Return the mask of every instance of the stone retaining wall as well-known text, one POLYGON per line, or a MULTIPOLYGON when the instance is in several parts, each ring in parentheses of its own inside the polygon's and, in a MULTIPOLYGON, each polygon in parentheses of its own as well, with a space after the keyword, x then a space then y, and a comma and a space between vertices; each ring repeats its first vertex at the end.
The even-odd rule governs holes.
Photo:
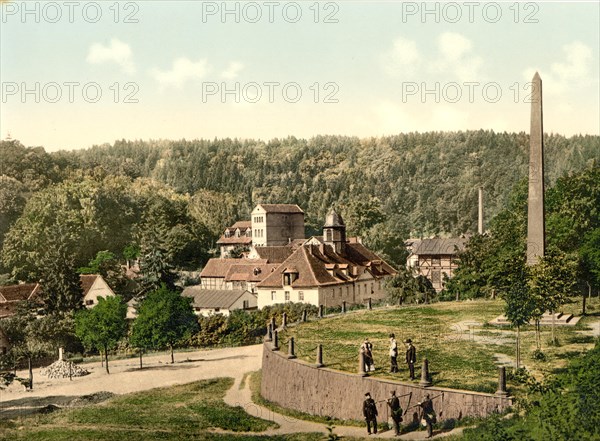
MULTIPOLYGON (((432 398, 443 393, 443 395, 433 401, 438 420, 457 419, 467 416, 485 416, 504 410, 512 405, 512 398, 475 392, 435 387, 421 387, 416 384, 399 382, 362 376, 326 368, 318 368, 314 365, 298 359, 288 359, 285 351, 271 351, 271 343, 265 343, 263 348, 261 394, 264 398, 281 406, 314 415, 328 416, 343 420, 363 420, 362 405, 365 393, 370 392, 377 404, 380 421, 387 421, 389 414, 385 401, 390 395, 390 391, 395 390, 398 396, 411 393, 411 395, 399 399, 404 410, 422 400, 428 393, 432 398)), ((418 408, 411 408, 404 418, 404 423, 419 419, 418 408)))

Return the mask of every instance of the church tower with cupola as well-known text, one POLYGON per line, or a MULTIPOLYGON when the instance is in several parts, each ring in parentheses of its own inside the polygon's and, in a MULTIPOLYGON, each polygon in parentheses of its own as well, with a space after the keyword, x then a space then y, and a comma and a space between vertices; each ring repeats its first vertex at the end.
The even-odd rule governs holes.
POLYGON ((332 208, 327 215, 324 227, 323 228, 323 242, 331 247, 335 252, 339 254, 343 253, 346 243, 346 227, 341 215, 339 214, 332 208))

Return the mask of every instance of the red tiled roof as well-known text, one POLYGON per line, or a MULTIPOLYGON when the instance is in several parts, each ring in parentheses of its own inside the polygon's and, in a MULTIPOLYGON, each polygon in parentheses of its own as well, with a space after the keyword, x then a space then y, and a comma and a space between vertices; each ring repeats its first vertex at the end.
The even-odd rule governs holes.
POLYGON ((182 296, 194 298, 194 307, 205 308, 229 308, 234 303, 243 295, 249 291, 241 290, 221 290, 203 289, 199 286, 191 286, 184 289, 182 296))
POLYGON ((268 213, 304 213, 302 209, 298 205, 294 204, 258 204, 257 207, 261 207, 268 213))
POLYGON ((80 275, 80 279, 81 285, 83 292, 83 296, 87 295, 87 294, 96 280, 100 276, 96 274, 92 274, 90 275, 80 275))
POLYGON ((261 259, 266 259, 268 263, 275 264, 281 263, 284 261, 293 253, 294 249, 290 246, 275 246, 255 247, 255 251, 261 259))
POLYGON ((238 228, 239 228, 242 230, 246 229, 251 228, 251 221, 237 221, 236 223, 232 225, 229 229, 233 229, 234 230, 238 228))
POLYGON ((232 236, 229 237, 221 236, 219 240, 218 239, 217 244, 223 244, 232 245, 234 244, 247 245, 252 243, 252 238, 248 236, 242 236, 238 237, 232 236))
MULTIPOLYGON (((235 264, 230 267, 225 277, 225 281, 236 281, 259 282, 269 275, 269 274, 280 266, 277 264, 254 263, 260 261, 255 260, 250 263, 235 264)), ((248 263, 248 260, 244 261, 248 263)))
POLYGON ((34 298, 41 290, 39 283, 27 283, 25 284, 21 284, 5 286, 0 287, 0 302, 22 301, 34 298))
MULTIPOLYGON (((238 264, 251 263, 247 260, 243 259, 227 258, 223 259, 217 258, 209 259, 209 260, 201 272, 200 277, 221 278, 225 278, 231 266, 238 264)), ((255 265, 266 264, 266 260, 262 259, 256 259, 251 262, 255 265)))

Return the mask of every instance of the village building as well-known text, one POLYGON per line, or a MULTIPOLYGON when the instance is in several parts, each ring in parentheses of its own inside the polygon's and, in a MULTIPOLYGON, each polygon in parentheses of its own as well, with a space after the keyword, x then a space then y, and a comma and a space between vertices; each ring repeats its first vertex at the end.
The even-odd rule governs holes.
POLYGON ((384 282, 395 275, 396 271, 378 256, 367 248, 356 238, 346 239, 346 228, 342 217, 332 209, 327 216, 322 237, 312 237, 299 247, 269 275, 262 281, 256 285, 259 308, 279 303, 292 302, 310 303, 316 306, 323 305, 327 307, 340 305, 345 301, 348 305, 364 302, 368 300, 376 301, 385 298, 384 282))
POLYGON ((438 292, 444 288, 444 279, 453 277, 453 272, 458 266, 456 261, 459 252, 463 250, 468 239, 463 237, 445 239, 439 238, 435 238, 415 240, 410 240, 405 243, 410 254, 407 260, 407 268, 412 270, 415 276, 422 275, 431 281, 434 289, 438 292))
POLYGON ((251 213, 252 241, 253 247, 277 246, 284 246, 290 244, 294 239, 305 239, 304 212, 298 205, 292 204, 258 204, 251 213))
POLYGON ((230 315, 232 311, 241 309, 244 310, 252 310, 257 308, 257 295, 243 289, 220 290, 204 289, 200 286, 191 286, 184 289, 182 296, 193 298, 193 305, 194 310, 197 315, 208 316, 219 314, 226 316, 230 315))
POLYGON ((217 244, 220 248, 220 254, 221 258, 229 258, 234 250, 243 250, 248 251, 252 244, 252 227, 250 221, 239 221, 227 228, 217 242, 217 244))
POLYGON ((94 274, 92 275, 80 275, 81 284, 83 292, 83 303, 86 308, 92 308, 98 304, 98 298, 101 297, 106 298, 110 296, 115 296, 115 294, 101 275, 94 274))
POLYGON ((20 284, 5 286, 0 286, 0 319, 10 317, 16 314, 18 308, 21 303, 26 301, 33 302, 39 301, 41 296, 42 290, 39 283, 26 283, 24 284, 20 284))

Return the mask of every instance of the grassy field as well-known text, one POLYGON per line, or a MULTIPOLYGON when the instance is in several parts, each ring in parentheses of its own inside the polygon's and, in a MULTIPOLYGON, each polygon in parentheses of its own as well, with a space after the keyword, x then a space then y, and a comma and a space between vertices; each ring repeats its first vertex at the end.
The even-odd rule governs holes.
POLYGON ((238 435, 211 433, 207 430, 215 428, 239 432, 258 432, 276 426, 271 422, 250 416, 240 407, 231 407, 225 404, 222 399, 226 391, 233 383, 233 379, 214 379, 120 396, 111 399, 103 403, 84 407, 63 409, 50 414, 26 416, 13 420, 0 420, 0 440, 54 441, 59 440, 144 440, 223 440, 230 439, 259 440, 263 439, 278 440, 305 440, 309 441, 322 438, 321 434, 302 434, 285 437, 264 437, 245 434, 238 435))
MULTIPOLYGON (((298 325, 281 334, 282 350, 286 350, 286 340, 294 335, 299 358, 314 362, 316 344, 323 344, 324 364, 331 368, 347 371, 356 372, 358 367, 358 350, 364 338, 368 337, 374 346, 375 376, 406 381, 408 374, 404 360, 403 340, 411 337, 417 349, 418 366, 425 357, 429 360, 430 370, 434 385, 493 393, 497 388, 497 359, 514 359, 515 345, 515 334, 511 329, 494 327, 485 324, 502 313, 504 304, 501 300, 478 300, 462 302, 441 302, 430 305, 394 307, 370 311, 360 311, 298 325), (397 374, 389 374, 388 334, 394 332, 399 345, 399 361, 401 372, 397 374), (480 322, 482 326, 469 326, 467 322, 480 322)), ((546 356, 546 361, 539 361, 533 358, 535 347, 535 335, 533 327, 526 327, 522 332, 522 361, 537 379, 563 368, 570 357, 592 347, 595 338, 577 332, 586 329, 586 324, 598 320, 599 301, 595 298, 590 303, 590 316, 584 317, 576 327, 556 327, 560 346, 549 346, 546 342, 550 337, 550 327, 542 327, 542 350, 546 356)), ((564 312, 578 312, 578 305, 574 304, 563 307, 564 312)), ((512 392, 518 392, 517 384, 512 392)))

